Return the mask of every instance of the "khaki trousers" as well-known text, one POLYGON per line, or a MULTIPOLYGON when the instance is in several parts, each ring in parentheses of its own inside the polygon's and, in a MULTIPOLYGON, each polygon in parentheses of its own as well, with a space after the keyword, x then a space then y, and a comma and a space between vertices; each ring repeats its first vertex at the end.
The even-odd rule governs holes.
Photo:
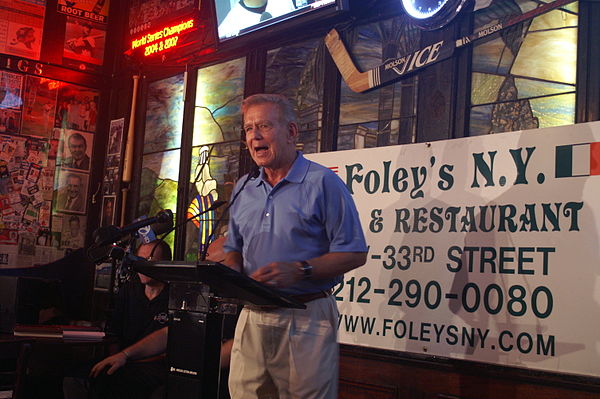
POLYGON ((230 368, 229 387, 232 399, 268 398, 291 399, 337 399, 338 367, 339 353, 337 339, 338 309, 334 297, 329 296, 309 302, 306 310, 290 309, 261 310, 246 307, 242 311, 236 327, 230 368))

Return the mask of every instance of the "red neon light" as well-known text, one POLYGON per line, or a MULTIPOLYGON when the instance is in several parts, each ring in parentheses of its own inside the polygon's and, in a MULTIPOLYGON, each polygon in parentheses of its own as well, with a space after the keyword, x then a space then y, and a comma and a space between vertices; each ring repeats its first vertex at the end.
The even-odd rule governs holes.
POLYGON ((143 48, 145 57, 176 47, 178 44, 180 34, 195 28, 194 19, 189 20, 175 25, 167 26, 154 32, 146 34, 139 38, 132 41, 130 51, 133 51, 139 48, 143 48))

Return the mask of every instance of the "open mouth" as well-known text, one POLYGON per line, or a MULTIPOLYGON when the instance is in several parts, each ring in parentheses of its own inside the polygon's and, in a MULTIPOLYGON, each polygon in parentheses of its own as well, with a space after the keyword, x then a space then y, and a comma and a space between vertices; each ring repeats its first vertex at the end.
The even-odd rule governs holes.
POLYGON ((268 146, 258 146, 254 147, 254 152, 258 155, 259 155, 267 151, 268 150, 268 146))

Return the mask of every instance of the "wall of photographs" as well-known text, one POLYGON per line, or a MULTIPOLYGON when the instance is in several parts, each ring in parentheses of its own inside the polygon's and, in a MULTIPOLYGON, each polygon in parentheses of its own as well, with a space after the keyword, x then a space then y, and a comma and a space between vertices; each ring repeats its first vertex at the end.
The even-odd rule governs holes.
POLYGON ((64 256, 66 252, 83 246, 87 221, 89 181, 93 145, 96 128, 99 91, 51 79, 5 71, 0 72, 0 267, 23 267, 47 263, 64 256))
POLYGON ((0 80, 0 267, 26 267, 50 262, 60 258, 70 251, 84 246, 88 222, 92 152, 98 120, 99 91, 53 78, 89 83, 103 68, 110 0, 81 0, 76 2, 61 0, 47 4, 46 0, 0 0, 0 54, 2 61, 0 80))

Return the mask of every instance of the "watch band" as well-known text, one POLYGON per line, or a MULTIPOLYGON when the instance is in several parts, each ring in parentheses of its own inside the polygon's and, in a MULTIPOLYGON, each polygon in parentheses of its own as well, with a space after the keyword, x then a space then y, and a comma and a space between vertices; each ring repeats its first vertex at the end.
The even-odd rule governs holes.
POLYGON ((306 280, 311 278, 312 276, 312 270, 313 268, 307 261, 303 260, 304 261, 300 261, 301 265, 300 270, 302 271, 303 275, 303 279, 305 279, 306 280))

